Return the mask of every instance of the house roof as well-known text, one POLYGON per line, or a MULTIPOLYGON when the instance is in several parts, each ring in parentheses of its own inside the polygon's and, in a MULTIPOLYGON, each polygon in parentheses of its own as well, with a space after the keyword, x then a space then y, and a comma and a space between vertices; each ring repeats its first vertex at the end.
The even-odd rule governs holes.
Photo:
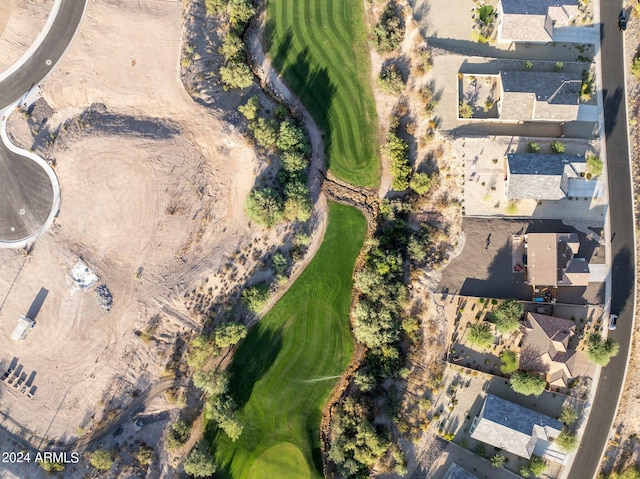
POLYGON ((575 333, 576 329, 576 325, 573 321, 562 318, 537 313, 527 312, 527 318, 530 323, 536 322, 549 340, 561 341, 565 338, 575 333))
POLYGON ((559 200, 566 197, 566 193, 562 187, 566 167, 571 168, 586 161, 584 157, 577 155, 520 153, 507 155, 508 177, 507 197, 513 199, 559 200))
POLYGON ((557 281, 556 270, 557 246, 556 233, 542 233, 538 234, 527 234, 527 279, 529 283, 536 285, 556 285, 557 281))
POLYGON ((579 72, 550 72, 528 71, 501 71, 500 76, 502 108, 501 118, 507 120, 511 119, 518 120, 529 119, 552 120, 576 120, 578 115, 580 90, 582 78, 579 72), (535 102, 532 109, 527 112, 515 110, 519 116, 512 119, 510 104, 517 104, 522 101, 522 94, 533 95, 535 102))
POLYGON ((486 398, 482 410, 471 436, 473 438, 502 449, 522 457, 530 458, 538 439, 554 438, 560 433, 562 426, 560 422, 550 417, 489 394, 486 398))
POLYGON ((501 40, 548 42, 553 41, 553 24, 566 25, 577 12, 578 0, 501 0, 501 9, 503 13, 500 26, 500 36, 501 40))
POLYGON ((452 463, 446 473, 443 479, 478 479, 477 477, 469 472, 458 465, 454 463, 452 463))

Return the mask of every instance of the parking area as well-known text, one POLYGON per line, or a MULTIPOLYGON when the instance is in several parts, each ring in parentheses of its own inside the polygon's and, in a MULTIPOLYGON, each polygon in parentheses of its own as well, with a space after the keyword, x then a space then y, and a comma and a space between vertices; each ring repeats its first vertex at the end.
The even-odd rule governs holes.
MULTIPOLYGON (((437 290, 441 293, 500 299, 513 298, 530 301, 532 294, 531 287, 524 282, 524 272, 514 272, 511 236, 515 234, 553 232, 577 232, 580 238, 580 249, 578 255, 592 262, 601 263, 604 256, 604 249, 595 238, 596 234, 589 234, 567 225, 560 220, 510 220, 499 218, 467 218, 463 222, 463 229, 465 233, 465 243, 462 253, 454 258, 444 270, 437 290)), ((558 288, 558 302, 574 304, 595 304, 604 302, 604 283, 589 283, 588 287, 566 287, 558 288)))

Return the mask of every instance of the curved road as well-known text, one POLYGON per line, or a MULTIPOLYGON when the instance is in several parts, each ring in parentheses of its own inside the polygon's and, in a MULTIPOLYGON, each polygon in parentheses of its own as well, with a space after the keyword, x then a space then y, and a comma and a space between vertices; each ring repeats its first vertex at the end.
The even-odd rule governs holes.
MULTIPOLYGON (((59 198, 56 177, 45 162, 36 156, 7 145, 7 138, 0 142, 0 240, 9 246, 24 246, 24 240, 38 233, 51 221, 56 213, 59 198)), ((86 0, 60 0, 60 4, 55 20, 40 44, 26 61, 14 72, 0 82, 0 110, 5 115, 10 113, 4 109, 11 106, 32 88, 40 82, 51 72, 70 44, 79 26, 85 10, 86 0)))
POLYGON ((600 0, 602 28, 601 33, 602 82, 604 109, 606 149, 608 172, 611 228, 612 234, 612 289, 611 312, 619 315, 617 329, 610 332, 610 337, 619 342, 621 351, 602 371, 596 394, 580 447, 569 475, 569 479, 587 479, 595 477, 612 426, 624 379, 632 336, 635 300, 635 256, 633 200, 629 154, 625 94, 623 35, 617 29, 617 19, 623 5, 621 0, 600 0))

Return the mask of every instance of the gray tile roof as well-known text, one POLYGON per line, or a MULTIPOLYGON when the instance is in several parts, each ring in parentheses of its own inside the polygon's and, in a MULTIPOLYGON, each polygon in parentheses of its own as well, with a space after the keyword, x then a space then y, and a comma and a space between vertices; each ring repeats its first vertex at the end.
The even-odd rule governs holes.
POLYGON ((575 163, 585 163, 584 157, 577 155, 551 154, 507 154, 508 174, 507 198, 515 199, 558 200, 566 197, 566 192, 562 189, 563 177, 566 166, 570 167, 575 163))
POLYGON ((502 9, 505 14, 518 14, 541 15, 546 15, 549 8, 553 6, 578 5, 578 0, 564 0, 560 1, 556 0, 502 0, 502 9))
POLYGON ((461 467, 454 463, 449 467, 443 479, 478 479, 477 477, 461 467))
POLYGON ((530 458, 538 439, 548 440, 557 437, 563 425, 558 421, 550 417, 489 394, 486 398, 480 415, 476 420, 471 436, 473 438, 525 458, 530 458))
POLYGON ((578 0, 502 0, 499 8, 502 12, 499 28, 499 35, 502 40, 526 42, 526 41, 539 42, 549 42, 553 40, 554 34, 554 29, 556 25, 564 26, 568 25, 571 19, 578 12, 578 0))

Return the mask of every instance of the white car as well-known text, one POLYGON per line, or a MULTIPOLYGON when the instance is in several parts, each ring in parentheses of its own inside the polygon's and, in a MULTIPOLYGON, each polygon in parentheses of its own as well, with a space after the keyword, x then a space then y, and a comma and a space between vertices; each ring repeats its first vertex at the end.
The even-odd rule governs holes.
POLYGON ((609 320, 609 330, 614 330, 616 329, 618 316, 614 314, 611 314, 609 320))

